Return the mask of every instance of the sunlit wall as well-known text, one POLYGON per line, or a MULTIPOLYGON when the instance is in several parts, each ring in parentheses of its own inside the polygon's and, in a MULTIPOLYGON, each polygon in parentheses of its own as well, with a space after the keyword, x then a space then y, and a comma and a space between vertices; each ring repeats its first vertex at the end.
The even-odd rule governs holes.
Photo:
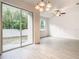
POLYGON ((49 22, 49 27, 50 31, 49 29, 50 33, 50 36, 55 37, 65 38, 72 39, 79 39, 79 6, 73 6, 73 8, 67 10, 65 15, 61 16, 55 16, 51 17, 50 21, 49 22))

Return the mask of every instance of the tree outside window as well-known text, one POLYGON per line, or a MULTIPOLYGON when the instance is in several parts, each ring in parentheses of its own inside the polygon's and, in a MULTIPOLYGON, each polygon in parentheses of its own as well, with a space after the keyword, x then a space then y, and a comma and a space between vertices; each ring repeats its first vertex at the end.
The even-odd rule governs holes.
POLYGON ((41 29, 45 29, 46 27, 46 23, 45 18, 41 17, 40 26, 41 24, 41 29))
POLYGON ((9 6, 8 6, 4 4, 3 7, 4 11, 3 9, 3 28, 6 29, 16 29, 20 30, 20 27, 23 31, 23 29, 28 29, 28 17, 26 13, 26 16, 23 12, 23 10, 20 10, 16 8, 9 6), (13 10, 14 10, 14 11, 13 12, 13 10), (21 24, 21 27, 20 26, 21 24))

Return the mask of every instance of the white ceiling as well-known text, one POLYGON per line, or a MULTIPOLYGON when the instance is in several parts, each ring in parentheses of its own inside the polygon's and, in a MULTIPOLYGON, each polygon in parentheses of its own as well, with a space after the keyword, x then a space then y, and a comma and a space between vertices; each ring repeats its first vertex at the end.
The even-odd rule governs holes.
MULTIPOLYGON (((52 10, 54 8, 63 9, 67 9, 79 2, 79 0, 49 0, 52 4, 53 8, 52 6, 52 10)), ((41 1, 42 0, 24 0, 24 1, 29 3, 35 6, 37 3, 41 1)), ((42 16, 49 17, 53 15, 52 14, 49 10, 48 12, 45 12, 41 13, 42 16), (48 16, 48 15, 49 15, 50 16, 48 16)), ((45 1, 47 0, 43 0, 45 1)))

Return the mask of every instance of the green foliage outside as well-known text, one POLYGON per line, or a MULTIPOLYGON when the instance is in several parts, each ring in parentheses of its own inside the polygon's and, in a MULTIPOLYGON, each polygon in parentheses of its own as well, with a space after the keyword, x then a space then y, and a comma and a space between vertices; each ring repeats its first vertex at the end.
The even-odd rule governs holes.
POLYGON ((45 25, 44 27, 44 22, 45 21, 41 20, 41 29, 44 29, 45 25))
POLYGON ((3 28, 6 29, 19 29, 17 30, 23 29, 21 30, 26 29, 28 28, 28 20, 27 15, 21 14, 23 13, 17 10, 17 11, 13 13, 12 14, 11 9, 7 8, 6 11, 3 11, 3 28))
POLYGON ((41 22, 40 26, 41 24, 41 29, 45 29, 46 25, 46 22, 44 18, 41 18, 41 21, 40 24, 41 22))

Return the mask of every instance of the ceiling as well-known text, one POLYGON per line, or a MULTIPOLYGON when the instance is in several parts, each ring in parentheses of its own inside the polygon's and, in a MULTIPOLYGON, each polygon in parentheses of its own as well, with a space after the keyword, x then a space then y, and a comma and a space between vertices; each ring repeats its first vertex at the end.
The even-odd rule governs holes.
MULTIPOLYGON (((61 9, 65 9, 63 10, 70 8, 74 5, 79 2, 79 0, 49 0, 52 4, 52 9, 56 8, 61 9)), ((35 6, 37 3, 41 1, 42 0, 22 0, 29 3, 35 6)), ((45 12, 41 13, 42 16, 47 17, 53 16, 52 15, 51 11, 47 11, 49 12, 45 12), (49 15, 50 16, 48 16, 48 15, 49 15)), ((43 0, 45 1, 47 0, 43 0)))

